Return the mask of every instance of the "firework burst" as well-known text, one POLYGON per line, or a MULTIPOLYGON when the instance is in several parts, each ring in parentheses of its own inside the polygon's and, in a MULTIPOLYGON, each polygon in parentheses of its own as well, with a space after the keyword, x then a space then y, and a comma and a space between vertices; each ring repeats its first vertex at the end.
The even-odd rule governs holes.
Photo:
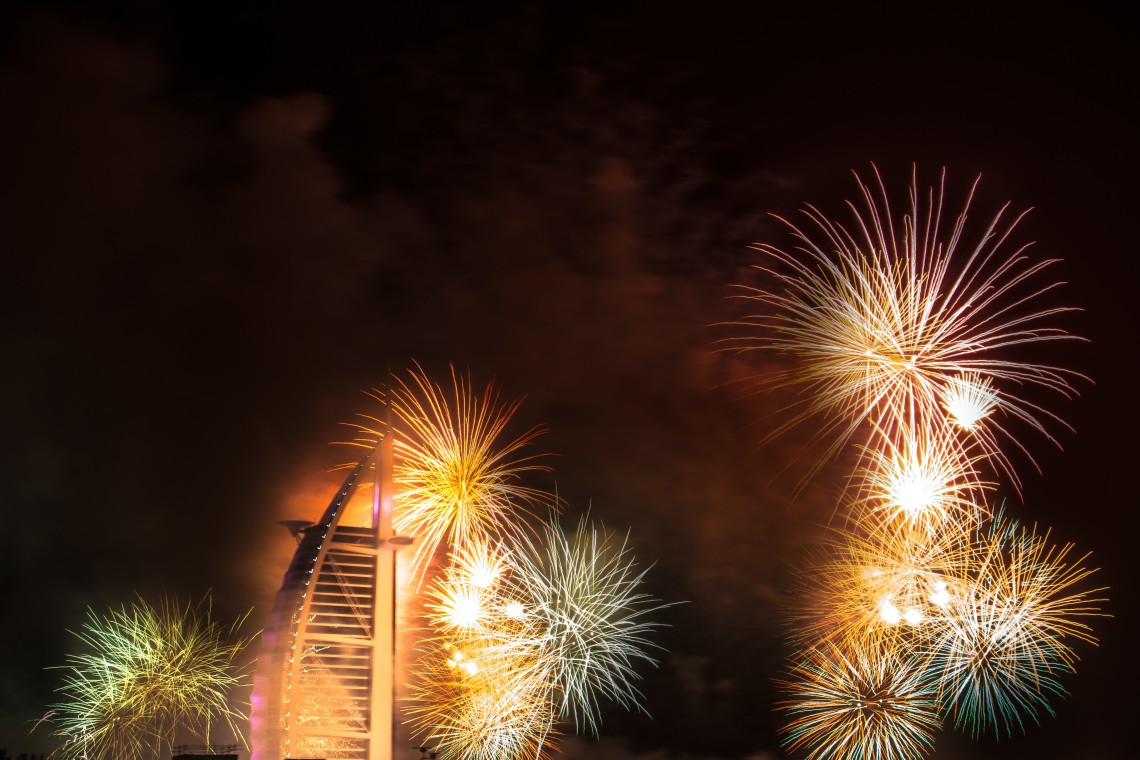
POLYGON ((1082 589, 1095 571, 1082 566, 1088 555, 1071 561, 1072 545, 1052 546, 1047 533, 1040 535, 998 515, 979 532, 966 573, 959 587, 966 592, 953 596, 929 650, 930 676, 939 686, 940 698, 958 726, 966 728, 975 736, 990 729, 997 734, 1025 728, 1025 716, 1035 721, 1042 710, 1052 713, 1048 698, 1066 694, 1059 678, 1073 671, 1077 656, 1071 645, 1073 641, 1097 642, 1086 619, 1101 615, 1102 589, 1082 589))
POLYGON ((553 739, 555 685, 551 679, 557 668, 551 653, 543 646, 537 620, 525 613, 526 605, 512 594, 502 551, 479 546, 453 553, 450 568, 428 588, 429 621, 436 635, 428 639, 419 661, 412 708, 414 726, 429 742, 436 743, 441 757, 462 760, 489 760, 493 758, 541 758, 553 739))
POLYGON ((582 519, 574 533, 566 533, 559 522, 553 521, 543 528, 541 545, 527 539, 510 555, 512 596, 524 602, 526 618, 538 627, 541 645, 556 666, 551 680, 558 685, 561 695, 559 716, 572 719, 576 727, 597 731, 599 698, 606 698, 626 708, 641 709, 641 693, 633 683, 639 678, 634 667, 638 661, 655 664, 647 650, 654 648, 647 635, 660 626, 648 617, 665 606, 641 590, 647 569, 638 570, 626 537, 621 538, 582 519))
MULTIPOLYGON (((503 403, 493 385, 488 384, 481 395, 476 392, 470 379, 451 369, 452 388, 448 392, 428 378, 418 364, 406 380, 395 376, 387 394, 376 391, 373 396, 392 410, 397 434, 396 507, 393 520, 396 533, 416 538, 416 550, 411 563, 411 579, 419 578, 441 544, 455 547, 490 543, 501 534, 520 533, 531 508, 539 505, 557 509, 558 501, 547 492, 522 485, 521 478, 528 472, 546 472, 550 469, 538 461, 545 455, 520 453, 545 431, 536 427, 511 440, 505 430, 521 402, 503 403)), ((366 424, 353 425, 362 436, 352 444, 371 447, 386 433, 386 420, 365 416, 366 424)))
POLYGON ((553 697, 555 689, 549 678, 552 667, 540 649, 523 645, 512 637, 486 630, 480 635, 467 635, 446 644, 438 640, 430 644, 419 662, 418 677, 413 690, 412 722, 415 730, 436 746, 439 756, 444 760, 537 760, 544 757, 556 738, 553 697))
POLYGON ((932 538, 946 532, 955 533, 971 529, 988 512, 985 495, 994 484, 983 481, 975 466, 977 457, 970 458, 952 429, 947 426, 932 428, 899 425, 889 432, 875 425, 870 446, 864 447, 856 476, 859 512, 858 520, 887 531, 920 532, 932 538))
POLYGON ((926 679, 918 661, 881 645, 844 646, 831 643, 806 650, 791 667, 788 679, 778 684, 791 698, 780 706, 792 717, 785 729, 786 743, 791 751, 806 750, 808 760, 843 757, 858 760, 878 760, 885 758, 912 760, 925 756, 931 749, 934 735, 941 726, 935 689, 926 679))
POLYGON ((960 544, 942 540, 933 540, 924 533, 914 531, 870 532, 832 530, 800 576, 798 598, 802 603, 789 615, 793 626, 790 637, 797 645, 810 647, 818 641, 853 647, 869 642, 909 650, 945 615, 951 596, 958 593, 963 562, 967 561, 960 544))
MULTIPOLYGON (((1029 344, 1075 338, 1050 322, 1068 309, 1036 305, 1058 284, 1041 276, 1053 261, 1029 263, 1023 246, 1009 250, 1009 237, 1024 214, 1007 220, 1008 204, 992 219, 975 245, 963 241, 972 188, 960 214, 950 225, 943 220, 944 179, 923 198, 913 177, 906 214, 895 216, 876 169, 874 186, 857 179, 864 207, 849 203, 855 222, 850 230, 809 205, 804 212, 811 225, 805 229, 784 221, 799 244, 791 251, 764 244, 755 247, 775 261, 775 268, 761 267, 778 285, 771 290, 746 288, 743 297, 773 308, 772 312, 747 318, 740 323, 770 336, 763 346, 796 356, 799 366, 776 377, 774 383, 800 387, 805 398, 796 414, 775 433, 813 415, 825 418, 815 438, 832 441, 829 452, 836 453, 866 420, 887 428, 902 424, 933 429, 952 421, 982 447, 988 457, 1017 484, 1012 467, 998 446, 996 432, 1022 447, 995 418, 1016 419, 1052 439, 1044 422, 1060 418, 1018 394, 1026 387, 1039 387, 1070 397, 1078 373, 1044 364, 1010 361, 1000 353, 1029 344)), ((754 337, 731 341, 740 350, 759 348, 754 337)))
POLYGON ((505 557, 501 550, 489 548, 483 544, 471 544, 459 548, 451 554, 451 562, 441 578, 432 583, 427 592, 429 620, 433 628, 448 635, 455 635, 464 631, 480 632, 494 627, 505 609, 514 600, 505 600, 499 582, 505 571, 505 557))
POLYGON ((197 603, 184 605, 165 597, 156 608, 141 599, 101 617, 89 608, 87 621, 76 634, 86 651, 69 656, 58 692, 62 700, 52 706, 50 721, 56 735, 66 740, 58 755, 69 758, 157 757, 172 747, 178 729, 201 732, 207 739, 211 724, 221 722, 240 738, 236 723, 245 717, 230 706, 229 691, 245 684, 244 674, 233 662, 249 641, 236 635, 237 623, 228 630, 213 618, 208 597, 197 603))
POLYGON ((944 406, 951 421, 956 425, 968 431, 976 431, 979 426, 998 406, 998 399, 992 388, 993 384, 990 378, 981 376, 976 373, 967 373, 955 377, 951 377, 942 392, 944 406))

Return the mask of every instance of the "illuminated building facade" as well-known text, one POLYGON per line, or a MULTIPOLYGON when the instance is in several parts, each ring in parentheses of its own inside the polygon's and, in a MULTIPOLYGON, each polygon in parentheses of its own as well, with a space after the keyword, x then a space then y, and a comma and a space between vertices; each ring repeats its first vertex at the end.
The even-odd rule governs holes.
POLYGON ((395 552, 410 541, 391 534, 393 445, 389 434, 354 467, 317 523, 292 523, 299 542, 282 584, 266 631, 258 664, 253 701, 252 760, 282 760, 288 758, 326 758, 330 760, 386 760, 392 757, 395 552), (362 515, 356 495, 361 488, 371 491, 370 503, 362 515))

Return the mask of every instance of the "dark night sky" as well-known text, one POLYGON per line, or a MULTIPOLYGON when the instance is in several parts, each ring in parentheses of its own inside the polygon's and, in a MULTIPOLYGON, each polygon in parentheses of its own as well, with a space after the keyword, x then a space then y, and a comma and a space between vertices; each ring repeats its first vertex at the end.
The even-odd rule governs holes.
POLYGON ((317 514, 331 493, 327 469, 345 456, 325 445, 366 402, 357 392, 417 359, 438 375, 451 361, 525 399, 518 425, 547 424, 559 491, 574 507, 630 531, 658 597, 691 601, 667 612, 662 668, 646 675, 648 718, 607 712, 602 748, 571 742, 572 757, 778 758, 772 679, 781 664, 778 609, 787 596, 787 569, 833 508, 842 461, 794 498, 796 435, 760 445, 777 395, 745 396, 733 382, 764 369, 758 357, 713 352, 719 323, 742 315, 727 286, 750 278, 751 241, 788 242, 769 217, 811 202, 836 215, 856 190, 849 171, 877 163, 896 197, 904 193, 913 161, 927 181, 948 167, 952 211, 976 174, 984 174, 973 218, 981 221, 1006 200, 1034 209, 1019 232, 1035 257, 1060 257, 1065 302, 1086 308, 1063 323, 1091 341, 1040 357, 1092 376, 1078 400, 1049 402, 1077 431, 1056 430, 1064 452, 1037 436, 1025 438, 1045 475, 1021 460, 1026 500, 1010 509, 1092 555, 1112 600, 1063 702, 1025 737, 975 742, 947 731, 933 757, 1124 758, 1137 704, 1133 574, 1138 413, 1135 398, 1136 183, 1134 27, 1105 11, 932 9, 882 3, 861 7, 702 3, 677 12, 652 4, 613 4, 595 13, 580 4, 459 5, 138 0, 134 2, 8 3, 0 12, 0 233, 3 343, 0 574, 0 746, 15 752, 43 747, 25 725, 51 702, 54 674, 86 609, 167 591, 197 596, 210 589, 225 615, 251 608, 261 627, 291 544, 275 520, 317 514))

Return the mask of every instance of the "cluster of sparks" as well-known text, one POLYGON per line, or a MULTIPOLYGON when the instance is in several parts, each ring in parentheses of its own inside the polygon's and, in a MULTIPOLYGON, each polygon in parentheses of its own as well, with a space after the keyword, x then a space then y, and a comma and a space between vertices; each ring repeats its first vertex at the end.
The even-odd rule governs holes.
MULTIPOLYGON (((1050 261, 1031 263, 1022 247, 1008 253, 1008 238, 1021 217, 1008 221, 1003 207, 973 246, 963 242, 970 195, 961 214, 949 224, 942 216, 944 180, 923 199, 914 178, 905 215, 894 217, 878 172, 874 186, 859 182, 863 205, 849 204, 856 223, 849 229, 808 206, 809 229, 786 223, 798 244, 790 251, 762 244, 758 249, 776 262, 765 271, 777 287, 745 290, 744 297, 764 305, 764 312, 744 322, 769 336, 765 346, 793 356, 797 363, 774 382, 799 389, 801 400, 777 433, 808 418, 820 418, 817 435, 832 455, 854 440, 859 444, 857 466, 845 496, 846 528, 834 528, 803 581, 804 607, 795 612, 794 655, 784 681, 787 744, 810 758, 921 758, 931 751, 935 734, 946 719, 973 735, 1009 733, 1051 711, 1048 698, 1066 693, 1060 679, 1075 669, 1074 642, 1096 642, 1087 620, 1101 614, 1102 589, 1091 589, 1084 558, 988 505, 998 477, 1021 487, 1002 441, 1027 454, 1014 435, 1018 424, 1052 438, 1048 428, 1060 419, 1039 404, 1036 389, 1070 396, 1077 374, 1062 368, 1008 358, 1033 344, 1074 338, 1049 322, 1066 308, 1039 305, 1056 285, 1039 277, 1050 261)), ((761 348, 747 337, 742 349, 761 348)))
POLYGON ((428 628, 412 678, 411 723, 442 760, 538 760, 556 745, 560 723, 597 733, 602 700, 627 708, 643 710, 634 665, 654 663, 649 635, 658 625, 647 618, 664 605, 642 591, 644 577, 626 540, 583 519, 572 533, 564 529, 557 515, 560 499, 525 484, 525 473, 548 469, 526 448, 542 430, 534 429, 512 439, 505 433, 519 402, 503 404, 491 385, 479 395, 469 379, 452 371, 452 387, 445 391, 416 366, 407 382, 399 378, 383 393, 374 394, 392 414, 392 419, 370 418, 358 443, 370 446, 384 430, 396 430, 394 530, 417 538, 412 577, 424 579, 432 559, 445 546, 450 560, 426 588, 428 628), (541 504, 551 516, 543 523, 533 516, 541 504))
POLYGON ((155 607, 142 599, 102 616, 89 609, 87 621, 76 634, 86 651, 68 657, 59 691, 60 699, 47 715, 48 724, 65 743, 55 755, 67 758, 156 758, 172 750, 178 730, 192 729, 208 741, 211 725, 223 724, 236 736, 241 736, 236 724, 245 717, 231 707, 231 691, 245 685, 245 678, 234 660, 249 642, 213 619, 208 598, 192 605, 165 598, 155 607))

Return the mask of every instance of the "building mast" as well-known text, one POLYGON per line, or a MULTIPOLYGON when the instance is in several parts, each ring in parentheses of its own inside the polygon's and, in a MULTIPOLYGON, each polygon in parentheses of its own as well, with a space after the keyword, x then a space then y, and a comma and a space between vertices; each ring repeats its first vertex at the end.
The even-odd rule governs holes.
POLYGON ((394 429, 391 423, 391 403, 387 407, 387 433, 376 448, 372 519, 377 539, 374 620, 375 643, 373 647, 371 716, 370 721, 372 733, 369 749, 369 760, 391 760, 393 748, 396 590, 396 551, 409 541, 395 535, 392 524, 395 501, 393 476, 394 470, 394 429))

